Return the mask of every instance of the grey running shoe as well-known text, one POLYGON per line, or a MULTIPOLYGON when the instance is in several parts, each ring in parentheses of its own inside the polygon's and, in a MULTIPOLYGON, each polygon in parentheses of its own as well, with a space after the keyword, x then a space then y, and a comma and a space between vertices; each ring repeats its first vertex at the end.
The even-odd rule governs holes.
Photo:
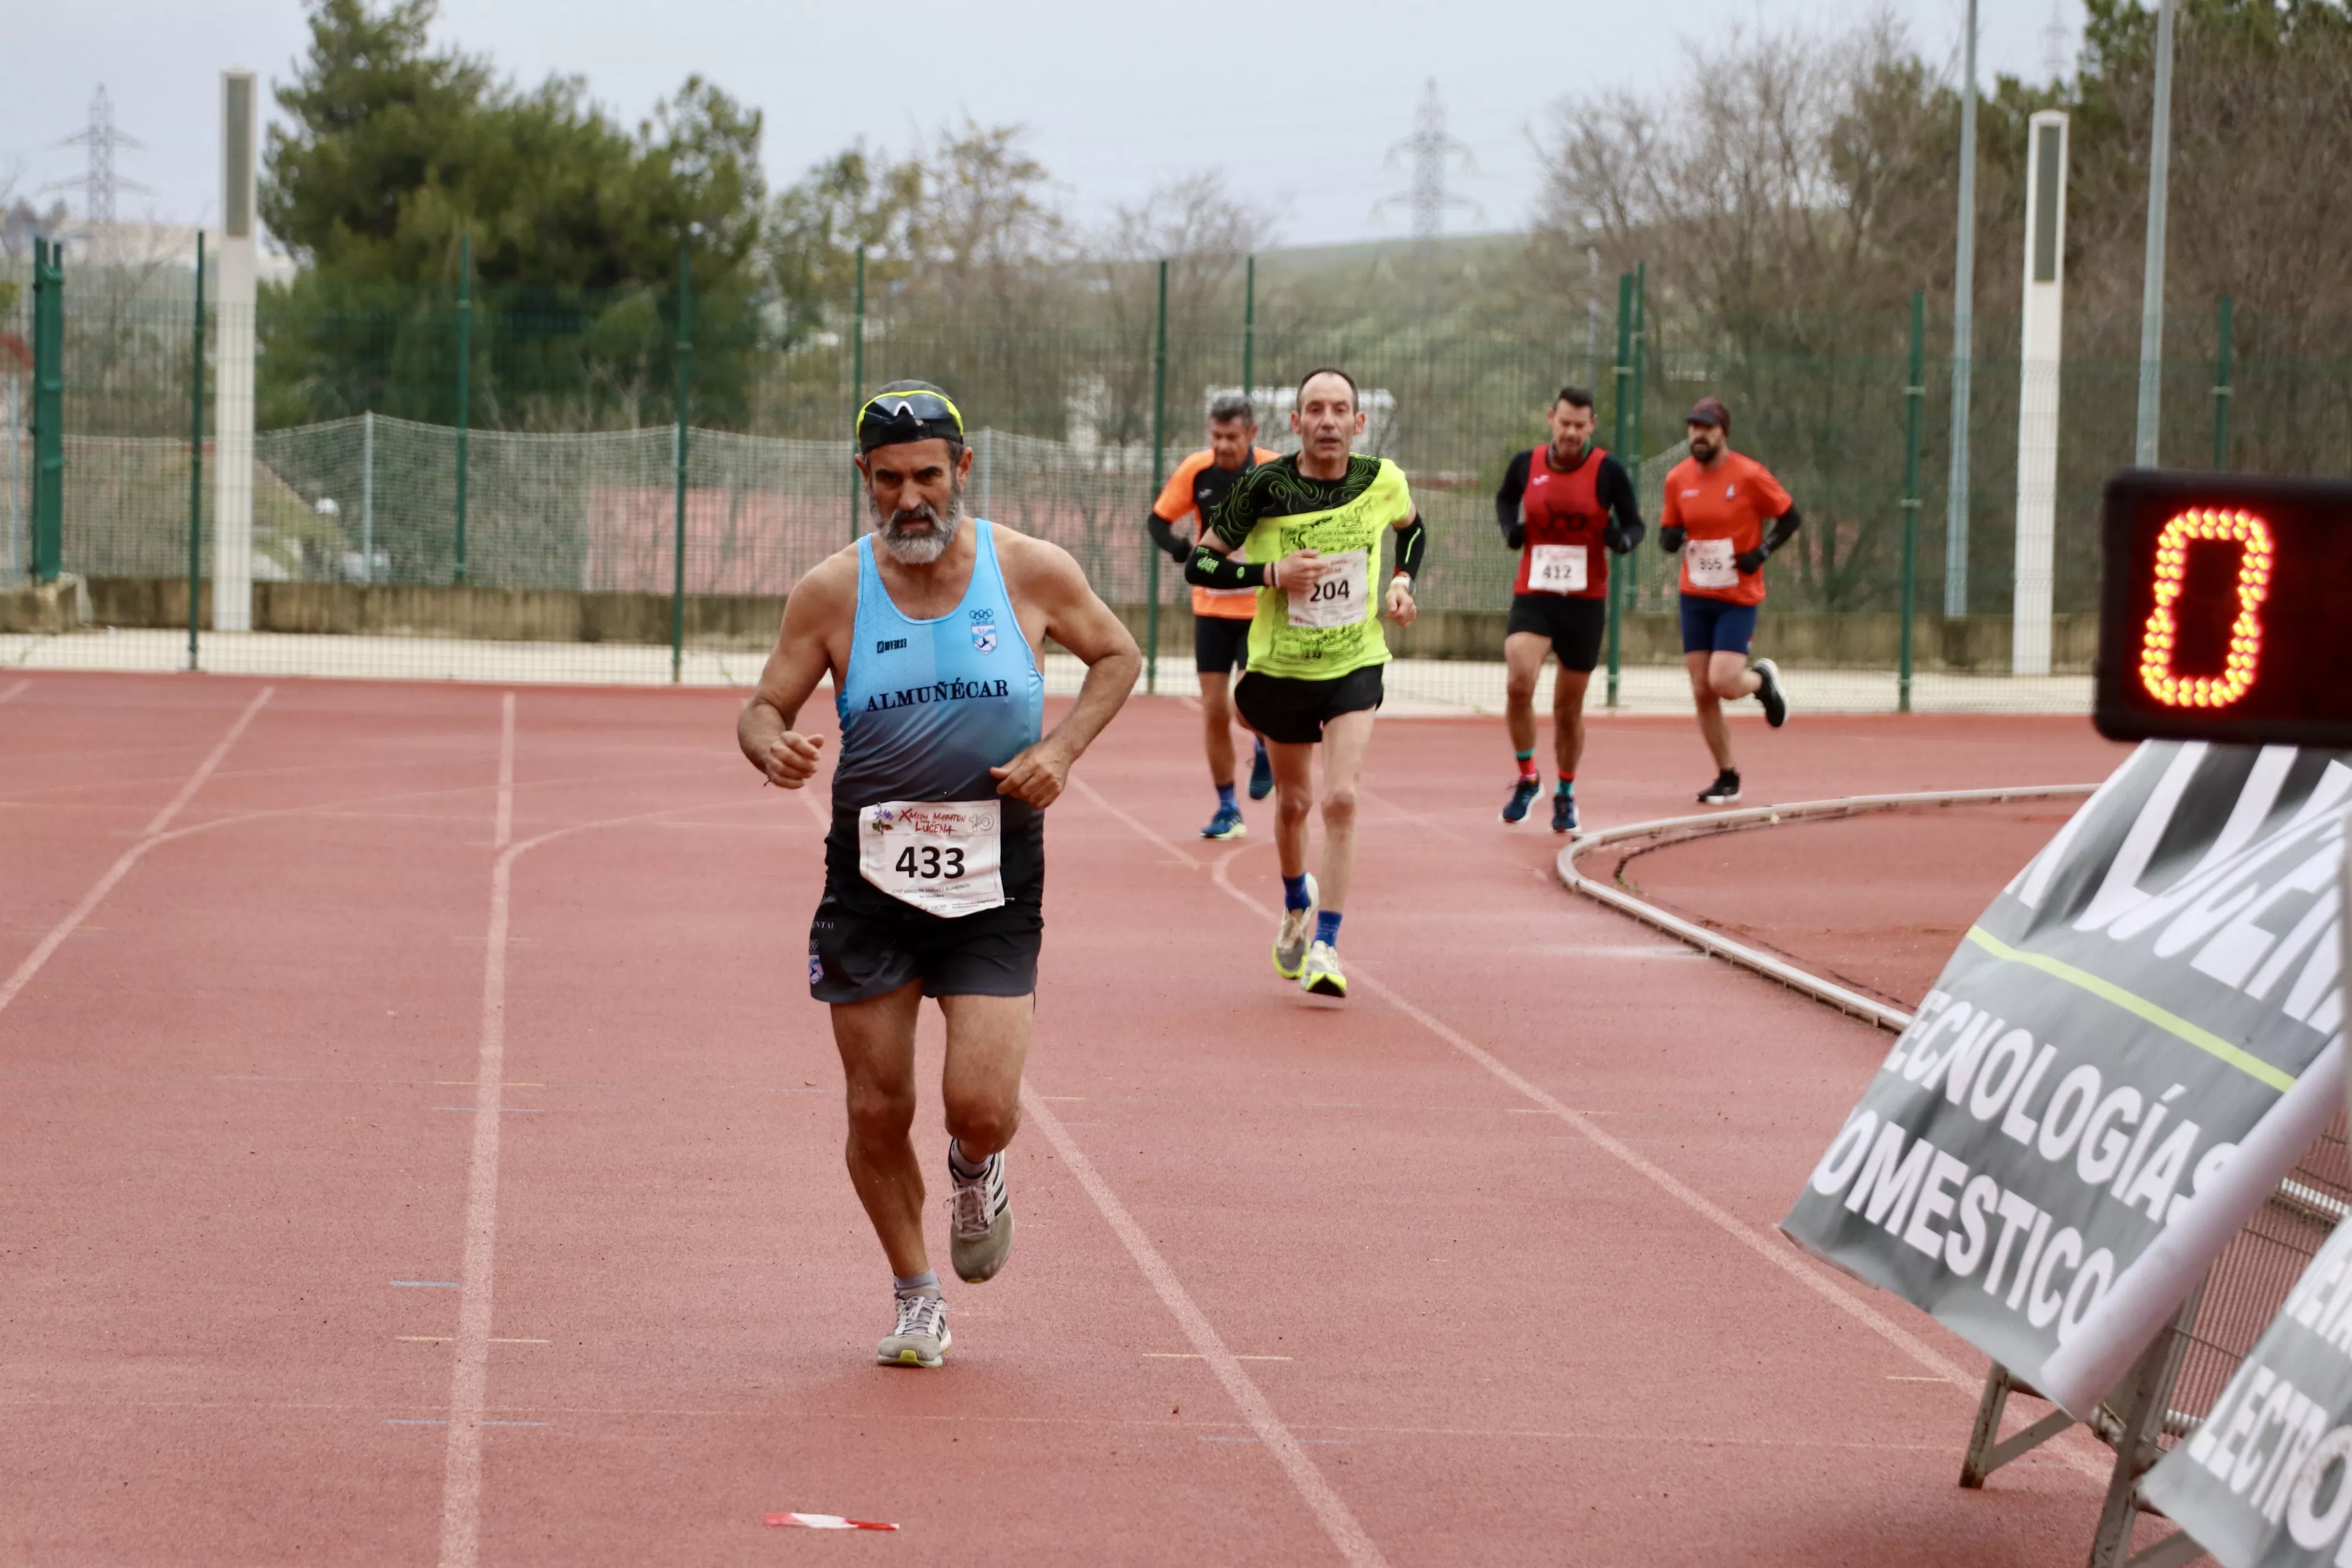
POLYGON ((1755 660, 1752 668, 1758 675, 1761 683, 1756 695, 1763 707, 1769 726, 1778 728, 1784 724, 1789 715, 1790 705, 1780 683, 1777 665, 1769 658, 1755 660))
POLYGON ((1011 1251, 1014 1237, 1014 1223, 1005 1188, 1003 1152, 990 1155, 980 1176, 967 1178, 956 1170, 951 1140, 950 1167, 951 1194, 950 1199, 951 1265, 959 1278, 967 1282, 984 1282, 1000 1271, 1011 1251))
POLYGON ((1318 941, 1312 943, 1304 963, 1301 980, 1302 989, 1310 994, 1343 998, 1347 995, 1347 981, 1339 965, 1335 949, 1328 942, 1318 941))
POLYGON ((1286 910, 1281 918, 1273 949, 1273 962, 1278 974, 1286 979, 1297 979, 1300 975, 1319 909, 1319 889, 1315 877, 1310 873, 1305 878, 1308 902, 1303 910, 1286 910))
POLYGON ((943 1299, 935 1294, 919 1294, 898 1298, 897 1327, 877 1345, 877 1362, 883 1364, 936 1368, 942 1364, 952 1340, 945 1318, 943 1299))

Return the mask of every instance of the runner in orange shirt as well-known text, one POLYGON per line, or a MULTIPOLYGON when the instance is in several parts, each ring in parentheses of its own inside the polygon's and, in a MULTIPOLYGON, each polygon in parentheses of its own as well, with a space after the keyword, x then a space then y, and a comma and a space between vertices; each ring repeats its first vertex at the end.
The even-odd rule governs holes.
POLYGON ((1702 804, 1729 804, 1740 798, 1741 788, 1721 703, 1753 695, 1759 700, 1769 726, 1784 724, 1790 709, 1773 660, 1748 660, 1765 590, 1762 570, 1768 558, 1797 532, 1801 521, 1787 492, 1761 464, 1727 447, 1731 416, 1719 398, 1702 397, 1686 416, 1690 456, 1672 468, 1665 480, 1659 543, 1667 552, 1683 552, 1680 605, 1683 643, 1702 733, 1718 768, 1717 778, 1696 796, 1702 804))
MULTIPOLYGON (((1256 589, 1218 589, 1194 585, 1192 592, 1196 659, 1205 733, 1205 753, 1219 803, 1216 813, 1200 835, 1219 841, 1243 838, 1247 831, 1234 795, 1235 757, 1231 731, 1236 716, 1229 695, 1233 670, 1246 668, 1248 634, 1256 606, 1256 589)), ((1257 428, 1252 404, 1243 392, 1219 394, 1209 407, 1209 448, 1189 456, 1170 477, 1154 505, 1148 525, 1153 541, 1181 565, 1188 563, 1215 508, 1244 473, 1279 454, 1255 445, 1257 428), (1192 527, 1181 534, 1178 527, 1189 517, 1192 527)), ((1261 800, 1275 787, 1270 762, 1263 739, 1257 739, 1249 785, 1250 799, 1261 800)))

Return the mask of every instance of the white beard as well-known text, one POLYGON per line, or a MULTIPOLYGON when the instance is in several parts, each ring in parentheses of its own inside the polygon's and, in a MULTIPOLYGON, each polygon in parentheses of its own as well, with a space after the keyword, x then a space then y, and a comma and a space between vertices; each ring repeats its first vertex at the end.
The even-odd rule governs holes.
POLYGON ((958 531, 964 515, 960 485, 950 502, 947 516, 940 520, 929 505, 886 516, 877 506, 873 507, 877 542, 895 562, 908 566, 929 565, 941 557, 958 531), (902 531, 898 524, 900 517, 929 519, 930 527, 921 533, 902 531))

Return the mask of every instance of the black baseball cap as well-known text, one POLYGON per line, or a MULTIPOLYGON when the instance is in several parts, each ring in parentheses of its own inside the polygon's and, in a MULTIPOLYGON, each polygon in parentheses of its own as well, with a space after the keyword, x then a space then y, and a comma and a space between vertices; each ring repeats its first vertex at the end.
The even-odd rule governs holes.
POLYGON ((1693 405, 1686 417, 1686 424, 1706 425, 1719 428, 1727 436, 1731 422, 1727 407, 1718 397, 1708 395, 1702 398, 1693 405))

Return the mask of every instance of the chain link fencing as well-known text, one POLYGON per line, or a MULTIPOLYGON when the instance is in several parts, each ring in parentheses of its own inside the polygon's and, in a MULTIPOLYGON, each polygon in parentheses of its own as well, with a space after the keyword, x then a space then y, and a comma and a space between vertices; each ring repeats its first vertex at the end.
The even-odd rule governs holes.
MULTIPOLYGON (((1631 447, 1643 513, 1654 526, 1690 402, 1714 393, 1734 409, 1733 446, 1766 463, 1798 500, 1806 527, 1773 563, 1758 652, 1779 659, 1806 709, 1894 710, 1903 618, 1913 623, 1915 708, 2086 710, 2095 603, 2098 487, 2129 458, 2138 368, 2121 349, 2062 365, 2050 676, 2010 675, 2021 365, 1976 360, 1964 536, 1946 537, 1949 363, 1927 362, 1914 582, 1902 577, 1907 321, 1861 312, 1836 322, 1720 323, 1651 304, 1622 374, 1579 302, 1535 329, 1447 317, 1257 309, 1251 333, 1197 321, 1170 332, 1160 363, 1152 325, 1028 314, 983 329, 963 316, 878 310, 841 335, 766 340, 758 310, 719 310, 682 355, 670 305, 650 291, 572 309, 475 306, 470 338, 457 333, 446 291, 331 311, 285 290, 263 295, 253 489, 254 633, 208 633, 214 419, 205 405, 195 657, 205 668, 431 678, 744 681, 754 676, 793 583, 862 526, 845 429, 852 388, 913 375, 949 386, 974 426, 971 510, 1064 545, 1141 635, 1157 620, 1163 689, 1189 689, 1187 591, 1143 531, 1157 478, 1195 447, 1209 396, 1247 385, 1279 450, 1289 387, 1314 364, 1345 364, 1362 386, 1368 448, 1404 466, 1432 535, 1416 627, 1393 635, 1392 700, 1447 711, 1500 708, 1502 627, 1516 563, 1496 531, 1491 497, 1510 455, 1543 440, 1543 415, 1561 384, 1596 381, 1600 443, 1631 447), (467 341, 469 393, 449 373, 467 341), (684 372, 688 422, 669 421, 684 372)), ((190 400, 198 383, 192 276, 151 268, 135 277, 68 274, 62 561, 88 587, 84 630, 0 632, 0 662, 173 668, 189 662, 190 400)), ((2166 452, 2231 467, 2315 474, 2352 469, 2352 356, 2337 326, 2238 314, 2229 376, 2213 321, 2177 323, 2166 375, 2166 452)), ((1652 538, 1622 567, 1620 706, 1686 710, 1676 616, 1676 563, 1652 538)), ((25 573, 29 447, 21 407, 0 383, 8 437, 0 590, 25 573)), ((2121 325, 2085 321, 2069 333, 2102 349, 2121 325)), ((23 332, 23 297, 0 314, 0 334, 23 332)), ((1979 318, 1979 342, 2003 341, 2001 322, 1979 318)))

